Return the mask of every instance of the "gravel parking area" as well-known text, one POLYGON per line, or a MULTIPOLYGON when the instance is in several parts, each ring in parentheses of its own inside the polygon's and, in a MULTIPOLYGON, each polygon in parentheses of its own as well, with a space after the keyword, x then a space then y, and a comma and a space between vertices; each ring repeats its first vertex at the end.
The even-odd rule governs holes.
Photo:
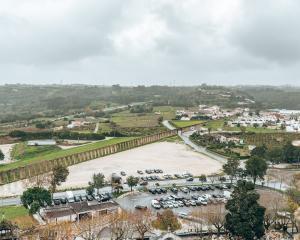
MULTIPOLYGON (((184 144, 168 142, 159 142, 133 149, 82 163, 69 167, 69 175, 67 181, 60 186, 59 189, 75 188, 86 187, 93 174, 101 172, 109 179, 112 173, 119 173, 123 171, 127 174, 122 178, 125 179, 129 175, 140 176, 146 176, 146 174, 141 175, 137 173, 137 170, 145 171, 145 169, 161 169, 164 173, 173 174, 181 174, 188 172, 196 176, 203 174, 211 174, 219 172, 222 167, 221 163, 203 154, 194 151, 184 144)), ((0 187, 0 197, 20 195, 28 185, 25 180, 1 186, 0 187)), ((159 175, 163 175, 161 172, 159 175)))
POLYGON ((90 181, 91 177, 94 173, 102 172, 108 179, 112 173, 119 173, 123 170, 127 175, 142 176, 137 173, 137 170, 154 169, 160 169, 169 174, 174 174, 188 172, 196 176, 203 174, 208 174, 217 173, 222 168, 221 163, 202 154, 195 152, 185 145, 184 144, 168 142, 159 142, 111 155, 82 163, 69 167, 70 174, 66 183, 62 184, 61 188, 79 187, 86 186, 88 181, 90 181))

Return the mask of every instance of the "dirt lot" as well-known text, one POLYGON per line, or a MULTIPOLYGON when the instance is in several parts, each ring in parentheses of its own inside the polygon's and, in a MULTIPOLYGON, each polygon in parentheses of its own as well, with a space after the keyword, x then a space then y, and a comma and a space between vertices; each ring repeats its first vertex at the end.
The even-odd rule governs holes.
MULTIPOLYGON (((118 173, 121 171, 125 171, 129 175, 137 175, 136 171, 141 170, 157 168, 161 169, 166 173, 171 174, 189 172, 195 175, 217 173, 222 167, 221 163, 206 156, 193 151, 184 144, 171 142, 159 142, 137 148, 101 158, 100 158, 69 167, 70 174, 66 183, 63 184, 60 188, 82 187, 87 186, 88 181, 90 181, 93 173, 103 172, 108 179, 112 173, 118 173)), ((24 181, 21 181, 5 185, 0 187, 0 196, 7 195, 20 194, 24 188, 24 181)))

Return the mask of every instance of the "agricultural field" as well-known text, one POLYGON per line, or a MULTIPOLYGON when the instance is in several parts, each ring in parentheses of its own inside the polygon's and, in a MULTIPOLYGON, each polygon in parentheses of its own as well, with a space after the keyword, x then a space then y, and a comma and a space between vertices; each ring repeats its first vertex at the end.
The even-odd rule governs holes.
MULTIPOLYGON (((16 161, 12 163, 0 166, 0 171, 2 171, 31 164, 31 163, 43 160, 49 160, 54 159, 59 157, 63 157, 69 155, 87 151, 107 146, 126 141, 127 141, 134 138, 132 137, 123 137, 119 138, 115 138, 107 140, 98 141, 93 143, 87 144, 69 149, 63 150, 54 150, 50 151, 46 154, 37 155, 32 157, 28 157, 21 160, 16 161)), ((34 151, 37 152, 39 151, 34 151)))
POLYGON ((113 114, 111 118, 111 120, 117 124, 120 128, 139 127, 155 127, 159 126, 158 120, 159 116, 160 115, 156 115, 153 113, 131 113, 128 111, 124 111, 122 112, 113 114))
MULTIPOLYGON (((241 131, 241 128, 239 127, 234 127, 226 126, 225 123, 226 121, 222 119, 223 120, 213 120, 205 122, 204 125, 207 128, 211 129, 212 131, 216 131, 219 129, 221 129, 225 131, 241 131)), ((245 130, 246 132, 263 133, 279 133, 283 131, 274 129, 260 127, 254 128, 256 127, 246 127, 245 130)))
POLYGON ((205 121, 195 120, 186 121, 180 120, 173 120, 172 119, 171 124, 177 128, 182 128, 192 126, 194 125, 203 123, 205 121))
POLYGON ((249 134, 245 134, 243 137, 245 143, 252 145, 261 145, 266 144, 264 145, 272 147, 277 146, 281 146, 289 142, 291 142, 295 140, 300 140, 300 134, 292 133, 285 133, 281 132, 283 133, 263 133, 249 134))

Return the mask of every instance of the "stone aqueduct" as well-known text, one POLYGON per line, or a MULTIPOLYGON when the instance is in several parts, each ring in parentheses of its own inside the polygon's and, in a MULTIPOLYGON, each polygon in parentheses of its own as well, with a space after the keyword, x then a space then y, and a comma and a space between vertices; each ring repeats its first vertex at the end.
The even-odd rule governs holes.
MULTIPOLYGON (((134 148, 151 143, 153 143, 165 138, 176 136, 178 130, 171 130, 163 132, 130 140, 119 143, 80 153, 70 155, 50 160, 44 160, 24 166, 0 172, 0 185, 1 185, 20 180, 33 177, 45 173, 50 172, 54 166, 59 165, 69 166, 77 164, 86 161, 101 157, 123 151, 134 148)), ((185 131, 187 128, 181 130, 185 131)))

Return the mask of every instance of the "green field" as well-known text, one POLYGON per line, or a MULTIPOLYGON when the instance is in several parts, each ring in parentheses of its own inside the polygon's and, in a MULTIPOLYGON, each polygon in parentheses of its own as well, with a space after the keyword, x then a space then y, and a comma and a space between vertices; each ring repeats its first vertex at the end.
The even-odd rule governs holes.
POLYGON ((173 125, 177 128, 189 127, 190 126, 203 123, 205 121, 195 120, 188 121, 176 120, 172 120, 171 123, 173 125))
POLYGON ((36 157, 41 157, 45 155, 50 154, 56 151, 58 151, 61 149, 57 146, 29 146, 28 147, 27 142, 21 142, 23 143, 16 144, 12 150, 12 151, 11 155, 13 159, 18 160, 24 160, 36 157))
POLYGON ((23 160, 16 161, 16 162, 4 165, 0 165, 0 171, 2 171, 27 165, 36 162, 43 160, 49 160, 70 155, 87 151, 107 146, 126 141, 133 139, 135 138, 133 137, 124 137, 120 138, 115 138, 108 140, 100 141, 69 149, 63 150, 55 150, 49 153, 42 156, 38 156, 30 158, 27 158, 23 160))
POLYGON ((214 131, 220 128, 223 128, 224 124, 224 120, 210 120, 212 121, 208 121, 205 123, 205 127, 208 128, 209 128, 213 131, 214 131))
POLYGON ((124 111, 117 113, 113 114, 111 120, 116 123, 119 127, 123 128, 138 127, 155 127, 159 125, 158 123, 158 119, 159 115, 155 115, 154 113, 142 113, 144 114, 136 113, 131 113, 128 111, 124 111))
POLYGON ((18 217, 28 216, 28 211, 25 207, 21 206, 6 206, 4 207, 0 207, 0 214, 1 218, 3 215, 5 219, 9 220, 13 220, 18 217))

